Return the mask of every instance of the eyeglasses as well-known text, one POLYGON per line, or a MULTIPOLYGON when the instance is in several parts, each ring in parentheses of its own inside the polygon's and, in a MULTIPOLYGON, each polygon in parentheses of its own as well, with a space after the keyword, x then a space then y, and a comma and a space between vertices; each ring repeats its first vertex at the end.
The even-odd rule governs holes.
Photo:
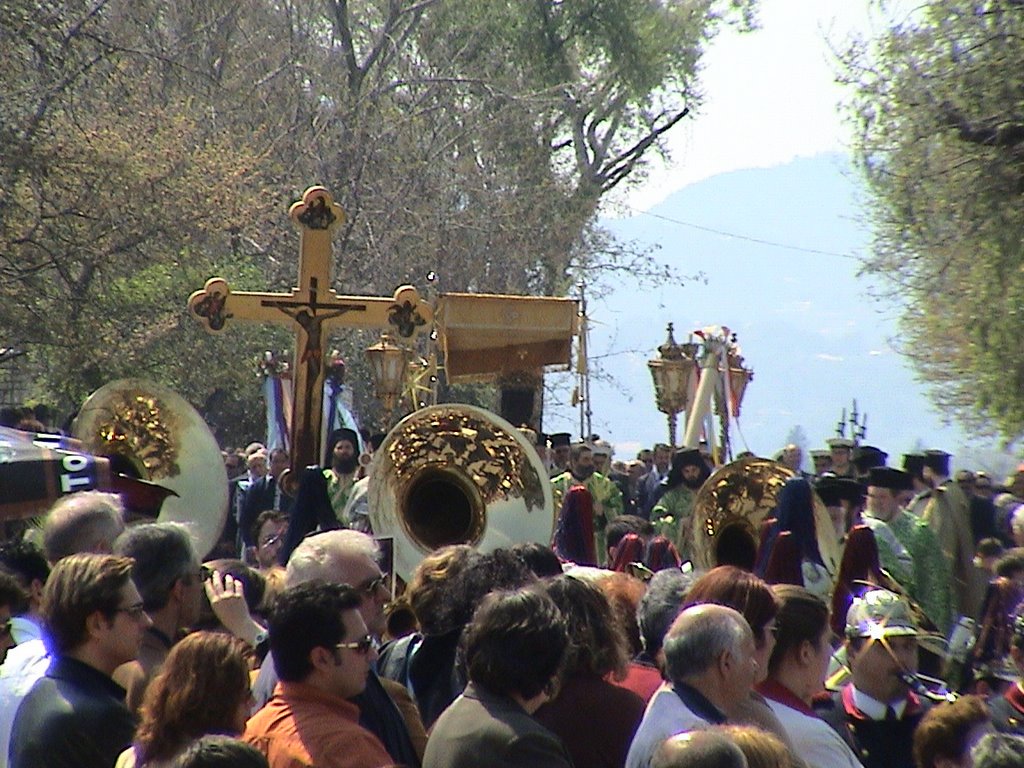
POLYGON ((373 645, 373 640, 370 635, 366 635, 357 641, 339 643, 335 645, 335 649, 345 649, 354 650, 361 655, 366 655, 371 649, 373 645))
POLYGON ((142 603, 139 603, 134 605, 125 607, 121 607, 114 609, 114 613, 125 613, 132 619, 137 621, 143 618, 146 614, 144 607, 142 603))
POLYGON ((260 546, 264 547, 268 547, 278 543, 281 540, 282 536, 281 534, 275 534, 268 537, 264 540, 260 542, 260 546))
POLYGON ((381 574, 369 580, 364 582, 355 588, 360 592, 371 597, 380 589, 386 587, 387 581, 389 577, 389 573, 381 573, 381 574))

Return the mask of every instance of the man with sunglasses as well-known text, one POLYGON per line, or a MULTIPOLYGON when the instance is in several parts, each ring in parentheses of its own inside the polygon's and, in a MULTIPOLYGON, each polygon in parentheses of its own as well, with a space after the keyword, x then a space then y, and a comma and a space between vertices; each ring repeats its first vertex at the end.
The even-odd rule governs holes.
POLYGON ((359 724, 359 707, 350 700, 364 691, 376 653, 360 612, 361 594, 347 585, 310 582, 287 588, 276 601, 269 622, 270 652, 279 680, 270 702, 250 719, 243 738, 266 754, 271 768, 294 768, 298 766, 316 766, 320 768, 381 768, 395 764, 379 739, 359 724))
MULTIPOLYGON (((308 536, 292 552, 287 565, 285 582, 287 588, 314 581, 348 585, 354 588, 359 598, 358 610, 370 635, 379 639, 385 628, 384 608, 391 595, 386 587, 387 579, 378 564, 379 546, 371 536, 355 530, 344 529, 328 531, 308 536)), ((360 724, 380 739, 395 764, 418 768, 426 741, 422 720, 407 690, 402 684, 380 678, 372 668, 367 678, 365 690, 352 698, 359 709, 360 724)), ((268 655, 252 690, 258 707, 269 700, 278 679, 272 655, 268 655)))
POLYGON ((257 517, 253 531, 253 538, 256 547, 255 551, 256 567, 261 571, 267 571, 278 565, 278 558, 288 526, 288 516, 277 510, 265 510, 257 517))
POLYGON ((113 768, 120 753, 130 744, 136 723, 124 703, 124 691, 111 677, 117 667, 137 656, 143 635, 150 622, 131 577, 132 559, 109 555, 82 554, 65 557, 54 568, 44 590, 42 608, 45 630, 54 658, 45 675, 29 692, 15 714, 9 750, 10 768, 38 768, 42 766, 66 768, 113 768))
MULTIPOLYGON (((16 568, 9 557, 4 559, 10 569, 21 573, 30 596, 30 611, 20 628, 23 635, 5 660, 0 677, 0 768, 6 768, 13 720, 19 706, 36 682, 44 676, 51 662, 51 656, 42 637, 42 594, 49 577, 49 568, 29 562, 34 558, 19 556, 15 557, 25 569, 16 568), (36 594, 40 602, 32 606, 36 594), (24 637, 25 632, 32 633, 35 637, 24 637), (40 623, 32 626, 37 617, 40 623)), ((114 539, 124 530, 123 507, 117 495, 94 491, 82 491, 61 497, 47 513, 42 529, 43 555, 50 567, 69 555, 85 552, 111 553, 114 539)))

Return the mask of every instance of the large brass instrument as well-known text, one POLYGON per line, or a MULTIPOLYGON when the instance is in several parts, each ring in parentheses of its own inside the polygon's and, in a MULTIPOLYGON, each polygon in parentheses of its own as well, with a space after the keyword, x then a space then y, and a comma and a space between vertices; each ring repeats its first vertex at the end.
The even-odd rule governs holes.
POLYGON ((95 392, 86 400, 73 424, 73 433, 90 453, 111 459, 122 468, 128 468, 143 479, 173 490, 177 495, 164 500, 158 520, 181 522, 188 527, 198 554, 203 557, 213 549, 225 523, 228 503, 227 479, 218 443, 201 416, 184 398, 166 387, 141 379, 124 379, 108 383, 95 392))
MULTIPOLYGON (((756 559, 761 524, 775 508, 779 491, 796 473, 778 462, 758 457, 749 457, 729 463, 715 471, 696 494, 693 514, 694 536, 693 554, 695 567, 709 569, 725 563, 752 570, 756 559)), ((838 570, 840 551, 827 510, 817 495, 813 493, 815 526, 818 545, 826 570, 834 577, 838 570)))
POLYGON ((394 536, 395 571, 406 580, 420 560, 431 551, 447 544, 467 543, 484 552, 528 541, 550 543, 554 520, 551 484, 536 450, 515 427, 491 412, 470 405, 450 404, 422 408, 406 417, 389 433, 373 457, 368 488, 370 521, 376 536, 394 536))

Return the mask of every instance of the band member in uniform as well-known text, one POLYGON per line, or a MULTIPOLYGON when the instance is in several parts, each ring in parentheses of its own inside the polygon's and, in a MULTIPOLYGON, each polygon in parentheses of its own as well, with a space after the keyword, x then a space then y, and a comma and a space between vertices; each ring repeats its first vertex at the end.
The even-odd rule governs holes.
POLYGON ((811 449, 810 454, 813 466, 813 474, 819 476, 831 469, 831 459, 829 450, 817 449, 811 449))
POLYGON ((1001 696, 993 696, 989 701, 989 708, 994 728, 1000 732, 1024 737, 1024 612, 1019 612, 1013 620, 1013 631, 1010 647, 1010 655, 1018 671, 1019 677, 1001 696))
POLYGON ((837 691, 817 711, 848 743, 865 768, 914 768, 912 748, 914 730, 932 703, 911 690, 916 684, 919 629, 913 617, 908 602, 889 590, 873 589, 854 600, 847 614, 845 650, 852 680, 837 691))
POLYGON ((851 462, 854 445, 854 440, 842 437, 835 437, 826 441, 830 451, 831 466, 829 471, 836 476, 857 479, 857 469, 851 462))

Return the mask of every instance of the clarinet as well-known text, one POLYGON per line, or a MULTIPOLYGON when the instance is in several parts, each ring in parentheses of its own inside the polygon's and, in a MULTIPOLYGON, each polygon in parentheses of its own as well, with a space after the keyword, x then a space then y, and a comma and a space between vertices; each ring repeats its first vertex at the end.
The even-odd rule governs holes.
POLYGON ((958 698, 957 694, 949 690, 944 682, 935 678, 926 677, 917 673, 912 673, 906 669, 897 673, 898 677, 916 693, 921 696, 935 702, 953 702, 958 698), (925 681, 934 685, 934 689, 928 687, 925 681))

